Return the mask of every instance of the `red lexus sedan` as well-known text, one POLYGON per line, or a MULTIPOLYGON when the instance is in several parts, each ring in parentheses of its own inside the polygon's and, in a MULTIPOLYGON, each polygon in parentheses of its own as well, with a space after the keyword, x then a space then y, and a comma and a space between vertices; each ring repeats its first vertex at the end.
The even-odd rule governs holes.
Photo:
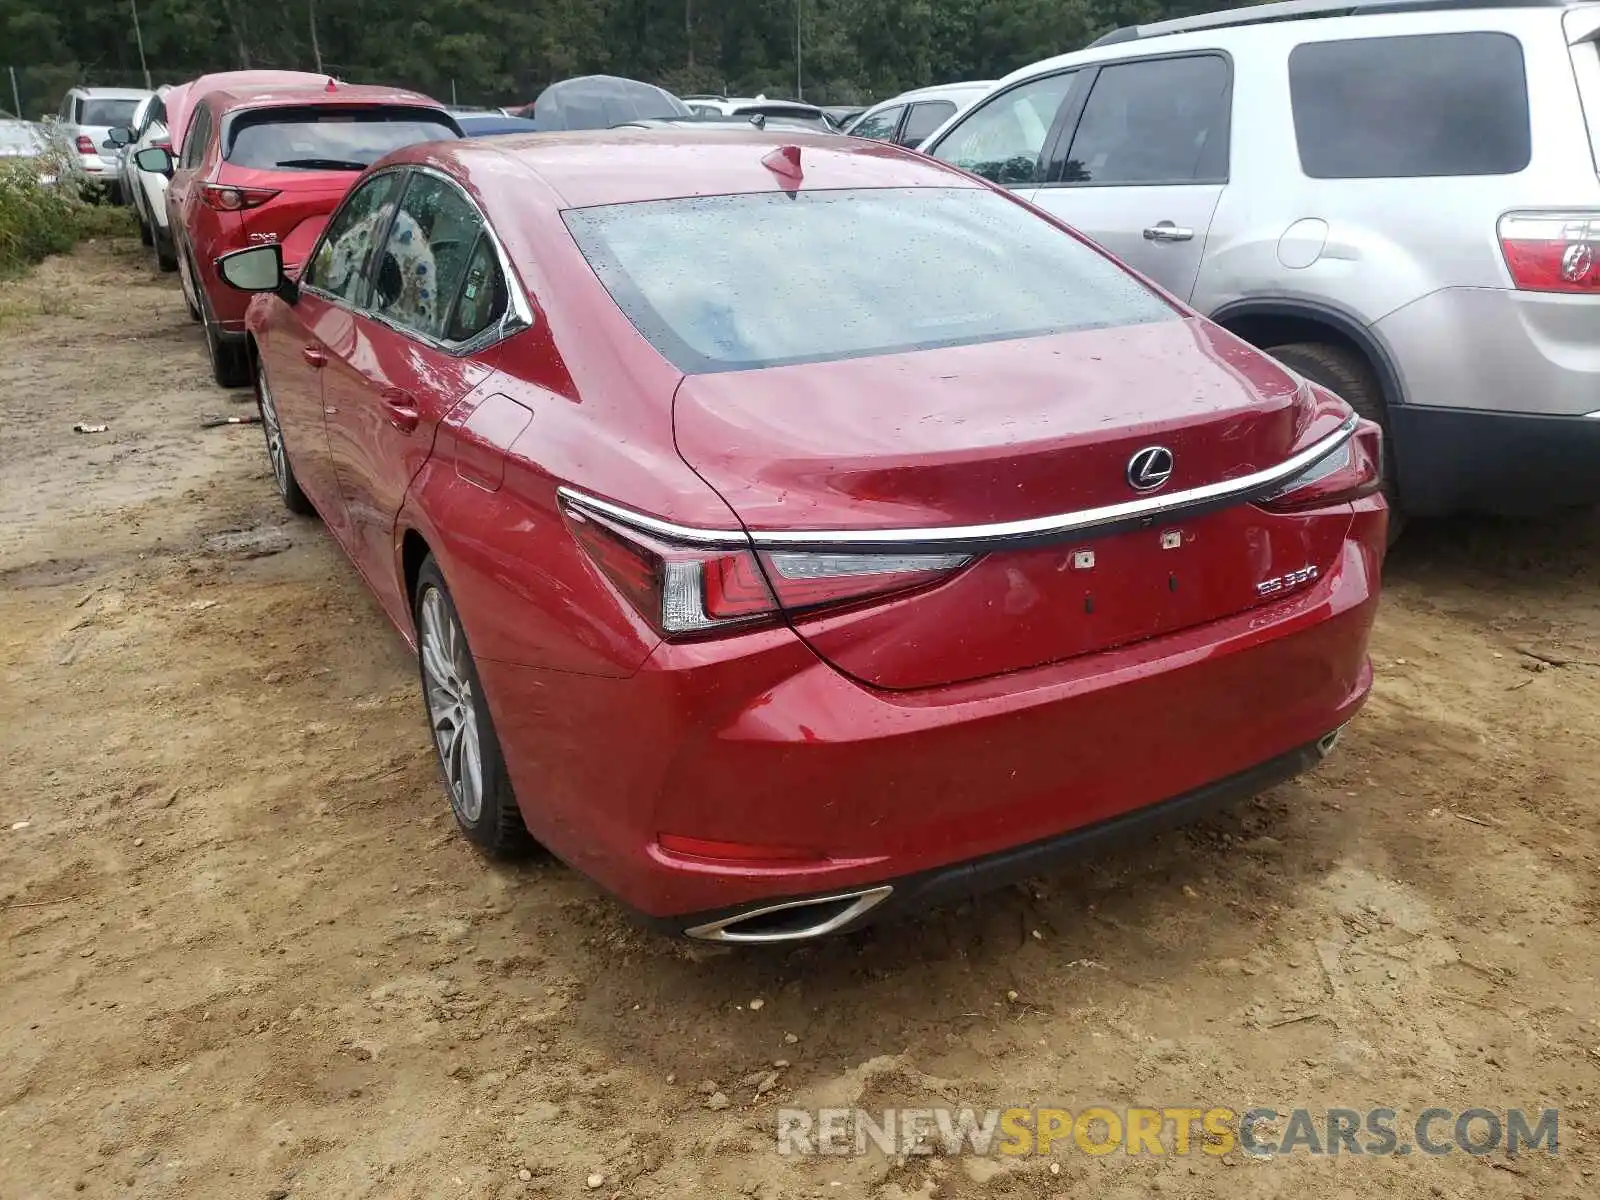
POLYGON ((1378 430, 1345 405, 1167 297, 1059 223, 983 180, 891 146, 821 136, 680 129, 432 142, 389 154, 354 187, 295 281, 272 245, 223 258, 222 277, 260 295, 246 320, 272 472, 290 509, 320 513, 420 659, 421 689, 455 815, 466 836, 494 852, 534 839, 667 928, 699 938, 762 943, 812 937, 1035 873, 1099 840, 1263 788, 1314 765, 1364 700, 1385 533, 1378 430))
POLYGON ((423 95, 391 88, 345 85, 331 79, 315 88, 303 82, 265 83, 247 73, 201 95, 186 90, 182 104, 191 105, 178 158, 159 146, 148 148, 135 155, 140 169, 169 175, 169 219, 185 297, 191 316, 203 322, 214 379, 224 387, 250 382, 250 364, 244 345, 244 317, 248 299, 216 278, 214 261, 229 250, 270 243, 281 244, 287 270, 295 271, 341 198, 364 169, 392 149, 422 140, 458 138, 461 132, 441 104, 423 95))

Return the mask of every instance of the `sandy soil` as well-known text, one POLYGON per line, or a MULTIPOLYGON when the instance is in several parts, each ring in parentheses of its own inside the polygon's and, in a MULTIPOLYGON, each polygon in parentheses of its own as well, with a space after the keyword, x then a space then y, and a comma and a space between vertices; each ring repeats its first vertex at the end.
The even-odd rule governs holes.
POLYGON ((408 654, 318 524, 288 519, 274 498, 257 428, 198 429, 201 413, 246 409, 208 383, 200 337, 172 283, 123 244, 90 246, 0 291, 12 314, 0 334, 0 1008, 0 1197, 868 1196, 895 1197, 1574 1197, 1600 1194, 1600 940, 1600 523, 1589 513, 1536 524, 1477 521, 1415 526, 1395 554, 1375 649, 1380 675, 1373 700, 1323 769, 1197 827, 980 902, 813 947, 776 953, 712 954, 641 932, 587 882, 552 861, 489 865, 455 835, 428 746, 408 654), (1002 1165, 968 1159, 781 1159, 773 1149, 777 1108, 841 1102, 883 1105, 1214 1105, 1561 1108, 1561 1154, 1281 1160, 1066 1155, 1002 1165), (704 1081, 727 1093, 727 1109, 707 1107, 704 1081), (72 433, 78 420, 110 425, 103 435, 72 433))

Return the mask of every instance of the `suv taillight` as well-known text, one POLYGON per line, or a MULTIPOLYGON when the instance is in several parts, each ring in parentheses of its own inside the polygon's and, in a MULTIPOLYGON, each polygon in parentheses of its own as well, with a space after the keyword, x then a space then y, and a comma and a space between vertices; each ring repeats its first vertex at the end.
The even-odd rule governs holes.
POLYGON ((1499 219, 1498 232, 1503 253, 1515 286, 1521 290, 1577 294, 1600 295, 1600 212, 1511 213, 1499 219))
POLYGON ((204 203, 215 210, 231 212, 254 208, 264 204, 280 193, 275 189, 234 187, 228 185, 210 184, 202 188, 201 195, 204 203))
POLYGON ((966 554, 768 552, 734 548, 709 549, 678 545, 638 531, 564 498, 562 508, 575 537, 598 568, 656 631, 668 638, 705 636, 776 623, 784 612, 805 612, 899 593, 941 580, 973 560, 966 554))
POLYGON ((76 139, 76 146, 77 152, 83 155, 92 155, 97 153, 92 139, 86 135, 79 135, 76 139))
POLYGON ((1320 459, 1276 491, 1259 501, 1260 506, 1278 512, 1299 511, 1352 501, 1373 494, 1381 489, 1383 474, 1382 428, 1372 421, 1360 420, 1350 437, 1334 451, 1320 459))

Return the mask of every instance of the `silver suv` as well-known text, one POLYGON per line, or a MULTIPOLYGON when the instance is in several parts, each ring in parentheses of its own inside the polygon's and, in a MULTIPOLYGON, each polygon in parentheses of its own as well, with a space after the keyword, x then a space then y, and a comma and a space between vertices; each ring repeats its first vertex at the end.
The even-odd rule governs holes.
POLYGON ((1088 48, 1013 72, 980 104, 930 136, 923 150, 999 182, 1077 228, 1237 335, 1340 394, 1389 432, 1389 487, 1404 512, 1420 515, 1467 510, 1515 513, 1600 500, 1600 4, 1539 0, 1295 0, 1117 30, 1088 48))
POLYGON ((137 107, 152 94, 147 90, 116 88, 74 87, 64 96, 58 115, 58 131, 78 159, 82 169, 91 182, 105 186, 115 202, 122 202, 119 147, 107 143, 112 129, 129 127, 137 107))

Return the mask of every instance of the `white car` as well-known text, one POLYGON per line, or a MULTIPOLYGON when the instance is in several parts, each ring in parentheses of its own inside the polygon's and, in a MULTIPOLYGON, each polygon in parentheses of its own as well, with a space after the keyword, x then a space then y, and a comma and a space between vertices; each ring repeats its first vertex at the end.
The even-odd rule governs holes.
POLYGON ((115 146, 107 150, 106 143, 113 128, 128 126, 138 105, 153 93, 140 89, 75 87, 67 91, 59 110, 59 131, 69 148, 77 155, 81 169, 90 182, 105 187, 114 201, 121 201, 120 165, 115 146))
POLYGON ((909 91, 873 106, 845 127, 844 131, 851 136, 884 141, 916 149, 932 134, 949 120, 968 110, 993 89, 995 81, 972 81, 935 86, 909 91))
POLYGON ((751 117, 759 115, 765 118, 781 118, 786 125, 801 125, 825 132, 835 132, 835 127, 820 107, 800 101, 774 100, 761 96, 747 98, 712 96, 693 96, 683 98, 685 104, 699 117, 751 117))
POLYGON ((172 152, 164 99, 170 88, 163 87, 154 95, 141 102, 128 126, 121 130, 112 130, 110 141, 124 141, 124 150, 121 162, 121 188, 124 201, 134 209, 143 243, 153 247, 161 271, 172 271, 177 269, 177 260, 170 228, 166 198, 168 180, 165 174, 141 170, 137 165, 135 157, 139 151, 154 146, 160 146, 172 152))

